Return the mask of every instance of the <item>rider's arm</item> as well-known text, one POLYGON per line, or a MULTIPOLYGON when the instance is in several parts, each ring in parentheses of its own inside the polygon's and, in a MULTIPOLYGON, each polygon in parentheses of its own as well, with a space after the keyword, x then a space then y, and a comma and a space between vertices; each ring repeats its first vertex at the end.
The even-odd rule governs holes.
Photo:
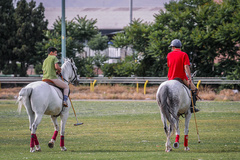
POLYGON ((55 68, 57 71, 57 73, 61 73, 61 67, 57 64, 59 63, 55 63, 55 68))
POLYGON ((189 65, 184 65, 184 68, 189 77, 188 82, 190 85, 191 81, 191 73, 189 65))

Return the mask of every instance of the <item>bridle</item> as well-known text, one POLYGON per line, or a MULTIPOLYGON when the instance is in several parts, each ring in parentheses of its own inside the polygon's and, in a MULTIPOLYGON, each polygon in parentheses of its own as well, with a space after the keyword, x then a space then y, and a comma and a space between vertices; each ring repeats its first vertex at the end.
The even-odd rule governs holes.
POLYGON ((69 82, 73 84, 77 79, 77 74, 75 69, 72 63, 71 62, 71 66, 74 74, 74 78, 69 82))
POLYGON ((73 84, 77 79, 77 74, 75 69, 72 63, 70 61, 72 69, 74 74, 74 78, 71 80, 70 81, 70 82, 64 78, 63 77, 61 73, 59 75, 63 81, 67 82, 68 84, 72 83, 73 84))

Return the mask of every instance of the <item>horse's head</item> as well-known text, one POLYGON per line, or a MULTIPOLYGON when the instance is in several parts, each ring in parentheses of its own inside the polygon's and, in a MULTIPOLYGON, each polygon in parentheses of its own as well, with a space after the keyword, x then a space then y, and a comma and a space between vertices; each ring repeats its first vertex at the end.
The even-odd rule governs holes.
POLYGON ((71 63, 74 74, 74 78, 72 80, 74 83, 74 85, 78 85, 79 83, 79 78, 77 74, 77 68, 73 59, 71 57, 71 63))
POLYGON ((71 83, 75 85, 79 84, 79 79, 77 73, 77 68, 74 61, 73 60, 73 59, 66 58, 64 63, 62 67, 62 71, 64 75, 63 75, 65 79, 65 81, 67 81, 69 83, 71 83), (66 79, 67 77, 67 80, 66 79))

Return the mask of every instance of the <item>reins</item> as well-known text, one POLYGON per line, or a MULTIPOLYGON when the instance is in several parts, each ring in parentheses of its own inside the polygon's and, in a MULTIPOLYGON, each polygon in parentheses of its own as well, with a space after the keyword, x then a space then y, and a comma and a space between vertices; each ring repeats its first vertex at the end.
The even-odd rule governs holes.
MULTIPOLYGON (((70 82, 71 83, 72 83, 77 79, 77 75, 74 68, 72 64, 71 65, 74 75, 74 77, 70 82)), ((69 84, 69 82, 69 81, 64 78, 63 77, 61 73, 59 75, 61 79, 69 84)))
MULTIPOLYGON (((72 108, 76 118, 77 122, 78 122, 76 115, 75 108, 74 110, 73 104, 71 100, 70 96, 69 94, 69 99, 71 103, 72 108)), ((77 80, 77 75, 74 68, 73 67, 72 63, 71 66, 75 75, 74 79, 70 82, 72 83, 76 78, 77 80)), ((67 80, 63 78, 62 74, 60 73, 59 75, 63 81, 69 82, 67 80)), ((80 125, 80 123, 75 124, 78 125, 80 125)), ((82 122, 81 124, 83 124, 82 122)), ((69 83, 68 82, 68 84, 69 84, 69 83)), ((63 107, 62 106, 62 108, 63 108, 63 107)), ((60 113, 61 113, 61 112, 60 111, 60 113)))
MULTIPOLYGON (((75 80, 76 78, 77 80, 77 76, 72 64, 71 65, 71 66, 75 76, 73 79, 73 80, 70 81, 70 83, 74 82, 75 80)), ((63 81, 67 82, 69 86, 69 80, 68 82, 65 78, 64 79, 61 73, 59 73, 59 76, 62 80, 63 81)), ((62 113, 64 107, 62 107, 62 109, 58 115, 53 115, 53 117, 57 117, 60 116, 61 112, 62 113)), ((76 114, 74 109, 73 106, 70 96, 69 99, 70 101, 75 114, 76 114)))

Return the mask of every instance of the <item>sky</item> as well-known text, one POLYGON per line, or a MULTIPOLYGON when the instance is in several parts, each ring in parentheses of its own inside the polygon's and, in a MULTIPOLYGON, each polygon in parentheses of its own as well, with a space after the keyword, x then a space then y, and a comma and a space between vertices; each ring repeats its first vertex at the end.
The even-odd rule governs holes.
MULTIPOLYGON (((65 6, 68 7, 74 7, 93 8, 99 8, 118 7, 129 7, 130 1, 131 0, 65 0, 65 6)), ((171 0, 132 0, 133 2, 133 7, 163 7, 165 2, 166 3, 170 1, 171 0)), ((58 8, 62 6, 62 0, 34 0, 38 6, 39 3, 42 2, 45 8, 58 8)), ((26 0, 29 2, 32 0, 26 0)))
MULTIPOLYGON (((98 28, 116 29, 122 28, 129 24, 129 12, 127 11, 123 12, 117 11, 121 8, 129 8, 131 0, 65 0, 66 16, 67 20, 71 20, 78 15, 83 16, 87 15, 88 19, 96 19, 98 20, 97 24, 98 28), (95 11, 86 11, 86 8, 92 8, 91 10, 95 9, 95 11), (97 8, 101 10, 96 10, 97 8)), ((137 19, 139 18, 145 21, 151 22, 154 20, 153 15, 159 11, 159 8, 164 8, 164 4, 169 2, 172 0, 132 0, 133 7, 138 9, 133 11, 133 19, 137 19)), ((53 24, 58 17, 61 17, 62 0, 34 0, 36 3, 36 8, 42 2, 45 9, 45 18, 48 19, 49 25, 48 23, 48 28, 53 29, 53 24)), ((13 0, 16 6, 18 0, 13 0)), ((25 1, 29 2, 32 0, 27 0, 25 1)))

